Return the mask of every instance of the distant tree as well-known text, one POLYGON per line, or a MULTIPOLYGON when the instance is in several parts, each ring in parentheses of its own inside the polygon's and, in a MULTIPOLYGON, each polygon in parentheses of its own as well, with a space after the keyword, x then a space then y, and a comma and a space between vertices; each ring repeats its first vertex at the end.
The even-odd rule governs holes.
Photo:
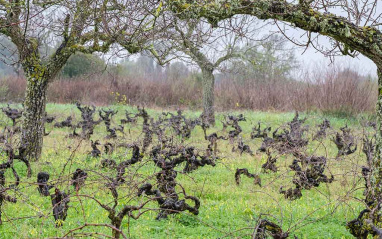
POLYGON ((152 78, 158 76, 158 74, 162 72, 162 67, 157 64, 152 57, 147 56, 143 55, 140 55, 136 60, 132 60, 126 59, 118 64, 117 67, 118 74, 121 76, 125 76, 133 78, 152 78))
POLYGON ((287 49, 285 39, 278 35, 271 35, 271 36, 255 46, 245 46, 242 50, 246 54, 242 54, 241 57, 230 62, 227 67, 228 77, 245 81, 248 80, 262 82, 290 79, 292 73, 299 65, 294 53, 294 49, 287 49))
POLYGON ((61 76, 65 78, 71 78, 75 77, 92 73, 100 72, 101 70, 105 69, 106 65, 104 61, 99 57, 95 55, 91 54, 86 54, 79 52, 77 52, 68 59, 61 72, 61 76))
POLYGON ((116 74, 123 77, 128 76, 132 76, 134 73, 135 66, 135 62, 129 59, 130 58, 125 58, 124 60, 118 63, 114 66, 112 67, 115 73, 116 74))
POLYGON ((155 63, 152 57, 141 55, 137 60, 135 66, 136 66, 135 73, 138 74, 143 77, 147 77, 152 75, 155 71, 155 63))
POLYGON ((165 72, 168 80, 169 79, 171 81, 179 81, 185 79, 189 76, 190 72, 187 66, 182 62, 174 62, 170 64, 169 64, 165 72))
POLYGON ((182 20, 178 17, 170 12, 164 12, 166 21, 173 23, 163 32, 163 39, 156 41, 155 50, 150 51, 160 61, 164 60, 156 56, 158 52, 167 52, 166 62, 175 59, 179 59, 198 66, 202 73, 203 103, 203 114, 206 120, 211 124, 215 124, 214 103, 215 78, 214 73, 227 61, 231 59, 240 57, 243 53, 238 46, 245 44, 245 40, 252 39, 256 32, 256 27, 249 27, 256 19, 245 17, 240 17, 221 22, 213 28, 205 21, 202 19, 182 20))

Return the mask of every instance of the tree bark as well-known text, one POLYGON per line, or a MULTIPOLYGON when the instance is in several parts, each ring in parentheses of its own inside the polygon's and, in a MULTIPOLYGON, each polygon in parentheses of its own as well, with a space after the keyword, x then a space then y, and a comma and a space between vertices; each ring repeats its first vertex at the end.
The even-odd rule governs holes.
POLYGON ((382 228, 382 222, 380 217, 382 198, 382 65, 377 64, 378 84, 378 99, 376 107, 377 124, 376 137, 375 151, 371 167, 371 172, 369 178, 371 188, 366 188, 366 193, 365 202, 368 207, 366 210, 369 212, 364 216, 361 217, 362 221, 362 226, 359 232, 365 231, 369 234, 373 235, 373 238, 380 238, 378 234, 375 230, 375 228, 382 228))
POLYGON ((382 198, 382 65, 377 64, 378 70, 377 72, 378 76, 378 99, 376 108, 377 124, 375 147, 372 158, 368 162, 368 168, 362 170, 363 177, 365 178, 365 199, 364 201, 367 207, 361 212, 357 218, 347 223, 347 228, 353 236, 363 239, 369 238, 368 235, 372 235, 373 238, 380 238, 380 228, 382 228, 382 221, 380 217, 382 198))
POLYGON ((46 101, 46 93, 48 82, 49 81, 42 76, 36 76, 39 74, 35 72, 35 76, 31 76, 27 78, 27 85, 25 98, 24 103, 24 108, 23 117, 21 145, 25 148, 25 156, 27 156, 29 160, 36 161, 41 155, 43 143, 44 129, 44 121, 46 101))
MULTIPOLYGON (((120 229, 122 222, 121 220, 117 219, 114 221, 112 221, 113 226, 118 229, 120 230, 120 229)), ((119 231, 112 229, 112 237, 116 239, 119 239, 121 235, 120 231, 119 231)))
POLYGON ((203 115, 205 116, 208 123, 213 125, 215 124, 214 103, 214 89, 215 79, 213 73, 213 68, 205 67, 201 67, 202 71, 202 76, 203 96, 203 115))
POLYGON ((374 156, 373 169, 374 174, 373 177, 377 180, 375 181, 376 185, 375 189, 379 196, 382 192, 381 188, 382 184, 381 185, 382 175, 382 166, 381 162, 382 154, 382 66, 377 68, 379 69, 377 71, 378 75, 378 99, 376 108, 377 120, 376 144, 376 155, 374 156))
MULTIPOLYGON (((377 73, 378 75, 378 99, 376 108, 377 122, 376 143, 375 154, 373 159, 372 168, 371 172, 372 172, 371 178, 370 180, 372 188, 370 191, 371 195, 367 195, 366 202, 373 200, 374 202, 373 208, 379 208, 382 201, 382 65, 378 67, 377 73)), ((375 210, 379 213, 380 210, 375 210)), ((381 223, 381 221, 378 222, 381 223)))

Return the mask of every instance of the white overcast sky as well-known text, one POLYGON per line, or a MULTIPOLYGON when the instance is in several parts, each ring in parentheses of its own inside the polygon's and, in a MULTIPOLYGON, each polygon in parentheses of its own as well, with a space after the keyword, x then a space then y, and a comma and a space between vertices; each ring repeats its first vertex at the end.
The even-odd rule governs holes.
POLYGON ((311 47, 304 53, 303 53, 305 49, 299 48, 296 49, 296 57, 300 63, 302 68, 307 69, 313 69, 318 66, 318 67, 335 65, 339 65, 343 67, 351 67, 358 72, 363 75, 370 75, 376 78, 377 74, 377 68, 375 64, 369 59, 360 54, 357 58, 353 58, 349 56, 340 56, 336 57, 333 63, 327 58, 323 56, 320 52, 316 52, 316 50, 311 47))
MULTIPOLYGON (((303 54, 302 54, 306 49, 298 47, 296 50, 296 56, 302 65, 302 69, 307 67, 312 68, 319 66, 321 67, 327 65, 339 65, 343 67, 351 67, 363 75, 367 75, 369 74, 376 78, 377 74, 377 67, 372 61, 365 57, 360 54, 357 58, 353 58, 349 56, 342 56, 336 57, 334 63, 331 64, 330 59, 325 57, 325 56, 311 47, 303 54)), ((298 39, 303 35, 304 31, 289 28, 288 36, 292 36, 297 39, 298 39)), ((382 15, 382 0, 378 0, 374 16, 382 15)), ((342 10, 331 8, 330 12, 340 16, 346 17, 347 13, 342 10)), ((325 40, 325 37, 321 37, 324 46, 326 43, 329 47, 329 41, 325 40)), ((382 31, 382 25, 378 28, 382 31)), ((277 31, 276 26, 272 30, 277 31)))

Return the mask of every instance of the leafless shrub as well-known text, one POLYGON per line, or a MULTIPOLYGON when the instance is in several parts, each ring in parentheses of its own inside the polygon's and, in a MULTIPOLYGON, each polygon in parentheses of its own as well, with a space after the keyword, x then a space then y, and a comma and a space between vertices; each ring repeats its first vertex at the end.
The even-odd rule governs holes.
MULTIPOLYGON (((353 115, 364 112, 370 112, 374 110, 377 99, 376 91, 377 87, 376 81, 364 77, 347 69, 342 70, 337 68, 325 69, 321 68, 314 72, 308 73, 299 81, 283 81, 275 79, 270 81, 265 81, 261 79, 255 79, 251 81, 237 82, 233 79, 223 79, 216 84, 215 95, 216 109, 221 110, 243 109, 289 111, 293 110, 306 111, 320 111, 326 114, 341 116, 353 115)), ((159 80, 150 78, 134 77, 130 78, 112 77, 105 75, 95 79, 81 78, 77 79, 56 81, 51 84, 48 93, 48 100, 57 103, 87 102, 102 105, 117 103, 161 107, 188 107, 193 109, 200 105, 201 93, 201 85, 195 84, 184 88, 184 84, 189 85, 188 79, 180 86, 174 87, 173 82, 163 79, 159 80), (117 99, 110 92, 116 92, 127 97, 125 102, 117 99)), ((8 87, 8 92, 4 101, 21 102, 24 95, 25 85, 25 78, 6 77, 1 80, 8 87)))
POLYGON ((260 186, 261 188, 261 180, 259 176, 255 174, 249 173, 248 169, 244 168, 242 169, 237 169, 235 175, 235 180, 237 185, 241 184, 240 183, 240 177, 242 174, 250 178, 254 178, 254 184, 256 184, 260 186))

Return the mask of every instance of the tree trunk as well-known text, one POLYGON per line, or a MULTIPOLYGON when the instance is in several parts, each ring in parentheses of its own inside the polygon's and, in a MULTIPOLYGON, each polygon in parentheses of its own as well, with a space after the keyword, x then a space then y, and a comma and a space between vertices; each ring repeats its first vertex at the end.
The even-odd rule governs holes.
MULTIPOLYGON (((122 222, 121 220, 116 219, 116 221, 113 221, 112 224, 113 226, 119 230, 120 230, 120 229, 122 222)), ((116 239, 119 239, 121 235, 120 231, 119 231, 112 229, 112 237, 116 239)))
POLYGON ((206 118, 207 122, 213 125, 215 124, 214 103, 214 89, 215 79, 213 73, 213 68, 211 67, 201 67, 202 71, 202 75, 203 95, 203 114, 206 118))
POLYGON ((377 64, 378 70, 378 99, 376 108, 377 124, 375 148, 374 154, 367 170, 362 169, 362 173, 366 180, 365 185, 366 186, 365 193, 365 203, 368 207, 366 209, 360 212, 359 217, 347 223, 347 227, 353 236, 363 239, 369 238, 368 235, 372 235, 375 238, 381 238, 380 235, 382 232, 382 221, 380 217, 382 198, 382 65, 377 64))
POLYGON ((44 121, 46 101, 46 93, 48 82, 48 80, 43 77, 27 77, 27 85, 25 98, 24 105, 21 145, 25 148, 25 156, 30 160, 34 161, 38 160, 41 155, 43 143, 44 129, 44 121))
MULTIPOLYGON (((376 144, 375 153, 372 164, 372 171, 371 169, 372 174, 370 180, 372 188, 371 189, 370 195, 367 196, 371 198, 366 198, 366 202, 372 200, 374 201, 374 208, 381 206, 379 205, 382 201, 382 66, 378 66, 378 72, 377 70, 378 78, 378 99, 376 109, 377 121, 376 144)), ((379 209, 375 211, 379 213, 379 209)))

